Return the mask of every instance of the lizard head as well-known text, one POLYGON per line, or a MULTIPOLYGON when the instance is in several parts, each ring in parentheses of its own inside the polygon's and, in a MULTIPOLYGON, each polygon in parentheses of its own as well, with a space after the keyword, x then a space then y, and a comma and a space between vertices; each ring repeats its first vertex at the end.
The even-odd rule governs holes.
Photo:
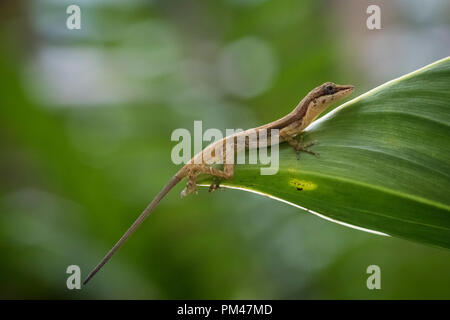
POLYGON ((327 108, 331 104, 346 97, 352 93, 355 87, 351 85, 338 85, 331 82, 327 82, 312 90, 304 99, 306 103, 305 105, 299 104, 295 111, 301 114, 305 114, 305 120, 309 123, 311 122, 327 108))
POLYGON ((351 85, 338 85, 331 82, 327 82, 312 90, 299 104, 294 110, 293 112, 301 116, 302 122, 302 126, 303 128, 310 124, 313 121, 333 103, 346 97, 352 93, 355 87, 351 85))
POLYGON ((328 106, 331 103, 344 98, 351 94, 354 90, 354 86, 350 85, 338 85, 331 82, 327 82, 313 90, 317 92, 313 95, 316 100, 318 104, 324 105, 324 104, 328 106))

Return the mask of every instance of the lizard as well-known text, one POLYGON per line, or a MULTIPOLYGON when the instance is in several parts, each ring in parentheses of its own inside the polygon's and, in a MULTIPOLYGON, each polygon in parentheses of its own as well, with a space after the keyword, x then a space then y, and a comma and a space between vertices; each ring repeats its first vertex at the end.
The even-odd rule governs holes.
MULTIPOLYGON (((161 200, 166 196, 168 192, 182 180, 186 177, 187 181, 186 187, 182 192, 182 196, 195 192, 197 175, 206 174, 218 179, 232 179, 234 175, 234 165, 233 161, 223 162, 223 170, 216 169, 212 165, 222 160, 226 155, 225 150, 219 154, 214 151, 218 145, 222 147, 228 143, 235 143, 236 139, 241 136, 246 137, 251 130, 257 133, 262 130, 279 129, 279 135, 278 143, 285 142, 292 146, 297 154, 297 160, 300 152, 306 152, 314 155, 317 154, 309 149, 315 142, 304 144, 302 131, 310 124, 333 103, 346 97, 352 93, 354 86, 350 85, 338 85, 331 82, 327 82, 312 90, 307 94, 289 114, 277 120, 265 125, 236 133, 214 142, 197 154, 178 171, 155 197, 101 261, 90 273, 83 282, 84 286, 94 276, 146 219, 161 200), (300 134, 300 141, 294 138, 300 134)), ((213 181, 209 190, 213 191, 219 187, 219 183, 213 181)), ((250 147, 246 140, 244 147, 248 149, 250 147)))

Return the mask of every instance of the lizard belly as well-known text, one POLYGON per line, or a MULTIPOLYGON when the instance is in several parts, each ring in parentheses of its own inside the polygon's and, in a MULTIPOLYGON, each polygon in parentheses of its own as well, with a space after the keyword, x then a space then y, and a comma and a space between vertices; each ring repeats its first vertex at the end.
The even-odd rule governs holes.
MULTIPOLYGON (((234 158, 237 153, 250 149, 255 149, 270 146, 285 140, 281 137, 277 140, 271 138, 271 133, 268 129, 265 134, 266 139, 262 139, 263 135, 260 129, 249 129, 244 131, 230 135, 209 145, 203 150, 195 155, 187 164, 204 164, 227 163, 234 163, 234 158), (231 152, 233 156, 231 156, 227 160, 227 152, 231 152)), ((294 123, 286 128, 290 132, 287 134, 297 134, 299 131, 299 124, 294 123)))

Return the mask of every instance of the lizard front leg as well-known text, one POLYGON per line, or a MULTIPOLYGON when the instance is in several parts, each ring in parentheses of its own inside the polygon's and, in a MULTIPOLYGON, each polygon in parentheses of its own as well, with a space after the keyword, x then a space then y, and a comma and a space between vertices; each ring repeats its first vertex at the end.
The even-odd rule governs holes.
POLYGON ((293 147, 297 155, 297 159, 301 158, 300 157, 300 152, 302 151, 316 156, 319 154, 315 152, 314 152, 309 149, 307 149, 316 143, 316 141, 311 142, 307 144, 303 143, 304 137, 303 133, 300 133, 299 136, 300 140, 299 141, 294 138, 283 130, 281 130, 280 133, 280 137, 281 137, 290 144, 291 147, 293 147))

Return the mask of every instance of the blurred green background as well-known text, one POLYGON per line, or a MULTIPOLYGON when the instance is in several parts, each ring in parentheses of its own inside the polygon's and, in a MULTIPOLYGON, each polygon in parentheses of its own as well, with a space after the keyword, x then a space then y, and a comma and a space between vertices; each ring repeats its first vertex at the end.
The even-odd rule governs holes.
POLYGON ((177 128, 193 129, 193 120, 203 120, 204 128, 249 128, 271 121, 288 113, 309 90, 326 81, 355 85, 359 93, 446 56, 450 51, 449 1, 377 1, 219 0, 188 1, 50 0, 20 1, 6 0, 0 4, 0 298, 19 298, 230 299, 313 299, 450 298, 450 252, 398 239, 377 236, 337 225, 284 204, 257 195, 234 190, 223 190, 210 194, 202 188, 198 195, 179 199, 180 185, 168 196, 133 237, 91 282, 81 290, 66 289, 67 265, 80 265, 83 277, 90 271, 179 167, 170 161, 172 131, 177 128), (382 29, 371 31, 366 28, 366 7, 377 3, 382 9, 382 29), (80 5, 82 14, 82 30, 68 30, 66 8, 70 4, 80 5), (366 268, 373 263, 381 267, 381 290, 368 290, 366 268))

